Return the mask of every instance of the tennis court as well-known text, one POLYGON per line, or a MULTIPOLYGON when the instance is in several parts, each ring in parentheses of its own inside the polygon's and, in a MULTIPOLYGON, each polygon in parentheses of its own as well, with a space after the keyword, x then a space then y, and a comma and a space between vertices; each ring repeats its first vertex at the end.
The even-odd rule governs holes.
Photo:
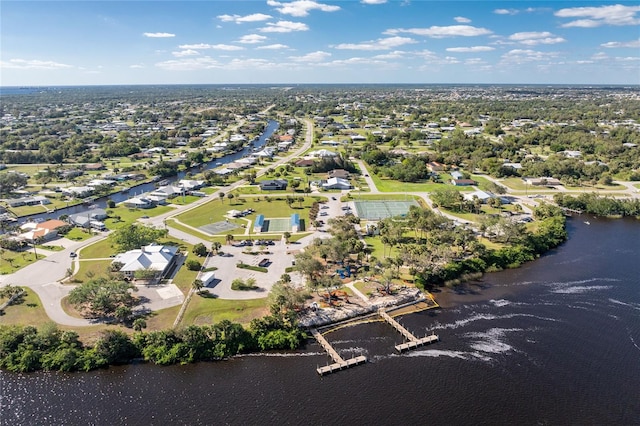
POLYGON ((241 227, 233 222, 221 221, 201 226, 199 229, 209 234, 218 234, 226 232, 241 227))
POLYGON ((411 206, 418 206, 418 203, 412 200, 410 201, 384 200, 372 200, 370 201, 354 201, 357 216, 363 219, 372 220, 380 220, 388 217, 401 216, 406 216, 411 206))
POLYGON ((291 218, 271 218, 264 220, 264 224, 262 228, 262 232, 287 232, 291 231, 291 218))

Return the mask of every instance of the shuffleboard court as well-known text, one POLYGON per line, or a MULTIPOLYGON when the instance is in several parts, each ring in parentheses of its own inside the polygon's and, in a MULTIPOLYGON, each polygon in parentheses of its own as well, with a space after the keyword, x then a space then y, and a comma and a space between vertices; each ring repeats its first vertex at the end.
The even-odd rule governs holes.
POLYGON ((218 234, 226 232, 241 227, 233 222, 221 221, 201 226, 199 229, 209 234, 218 234))
POLYGON ((389 217, 400 216, 404 216, 408 213, 411 206, 418 206, 417 202, 413 200, 408 201, 388 200, 373 200, 369 201, 354 201, 357 216, 363 219, 372 220, 380 220, 389 217))

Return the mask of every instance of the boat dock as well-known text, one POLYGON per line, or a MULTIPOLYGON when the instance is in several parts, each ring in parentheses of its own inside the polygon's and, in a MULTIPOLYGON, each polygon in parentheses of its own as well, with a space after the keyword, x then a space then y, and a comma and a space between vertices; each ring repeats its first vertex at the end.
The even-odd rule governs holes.
POLYGON ((409 341, 395 346, 396 350, 401 353, 408 350, 414 349, 418 347, 436 342, 439 340, 439 336, 434 334, 421 338, 417 338, 382 309, 378 311, 379 316, 392 326, 409 341))
POLYGON ((318 374, 322 376, 358 365, 366 363, 367 359, 363 356, 354 357, 348 360, 344 360, 325 338, 322 335, 317 329, 311 329, 311 334, 325 350, 334 362, 326 366, 316 368, 318 373, 318 374))

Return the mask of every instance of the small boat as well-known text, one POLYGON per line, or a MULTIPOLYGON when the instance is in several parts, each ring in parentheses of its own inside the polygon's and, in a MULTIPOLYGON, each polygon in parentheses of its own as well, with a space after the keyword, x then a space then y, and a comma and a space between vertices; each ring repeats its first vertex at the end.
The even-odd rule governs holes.
POLYGON ((584 221, 584 222, 586 225, 590 225, 590 222, 588 221, 584 221))
POLYGON ((169 184, 169 180, 165 179, 166 180, 162 180, 158 182, 158 185, 161 186, 165 186, 169 184))

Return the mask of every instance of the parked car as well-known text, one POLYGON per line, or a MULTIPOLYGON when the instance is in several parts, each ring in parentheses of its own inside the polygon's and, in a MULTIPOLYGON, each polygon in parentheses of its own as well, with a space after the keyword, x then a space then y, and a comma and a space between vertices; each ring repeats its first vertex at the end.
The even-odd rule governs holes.
POLYGON ((259 267, 266 267, 271 263, 269 259, 267 258, 263 258, 258 264, 259 267))
POLYGON ((69 255, 72 259, 73 258, 77 257, 77 253, 72 251, 72 252, 69 253, 69 255))
POLYGON ((329 214, 326 212, 320 212, 320 214, 318 215, 322 216, 326 216, 329 214))

